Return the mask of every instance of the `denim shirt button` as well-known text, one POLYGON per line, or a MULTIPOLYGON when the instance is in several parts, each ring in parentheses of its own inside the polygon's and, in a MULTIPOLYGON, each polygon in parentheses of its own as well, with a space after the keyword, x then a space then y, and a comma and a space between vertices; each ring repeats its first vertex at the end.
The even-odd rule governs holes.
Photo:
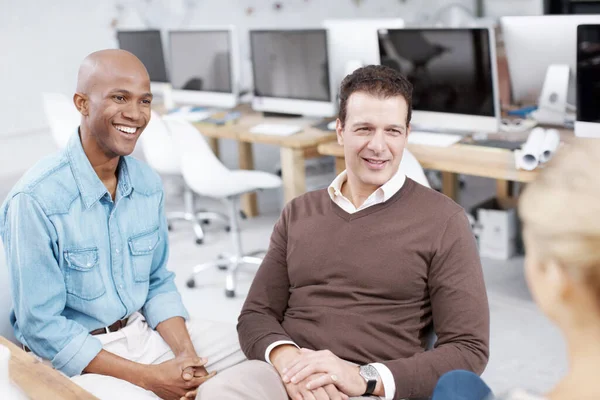
POLYGON ((114 251, 118 254, 120 252, 119 249, 117 249, 114 251))

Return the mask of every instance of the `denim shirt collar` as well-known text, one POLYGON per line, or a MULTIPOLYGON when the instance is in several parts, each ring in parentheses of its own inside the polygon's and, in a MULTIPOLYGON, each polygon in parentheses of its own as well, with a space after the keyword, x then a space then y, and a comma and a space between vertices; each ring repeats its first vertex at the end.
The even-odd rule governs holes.
MULTIPOLYGON (((85 206, 88 209, 109 192, 98 176, 91 164, 84 151, 79 134, 79 129, 78 129, 71 137, 67 145, 66 152, 77 186, 85 206)), ((122 197, 131 194, 133 187, 128 169, 126 157, 120 157, 118 168, 118 176, 117 193, 122 197)))

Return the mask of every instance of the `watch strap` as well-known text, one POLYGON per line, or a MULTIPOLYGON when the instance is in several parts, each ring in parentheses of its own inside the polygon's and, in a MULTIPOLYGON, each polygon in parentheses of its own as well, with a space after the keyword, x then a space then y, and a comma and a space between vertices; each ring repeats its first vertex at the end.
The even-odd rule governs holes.
POLYGON ((373 379, 374 380, 367 380, 367 385, 365 393, 364 392, 363 396, 369 395, 372 395, 374 392, 377 384, 377 380, 373 379))

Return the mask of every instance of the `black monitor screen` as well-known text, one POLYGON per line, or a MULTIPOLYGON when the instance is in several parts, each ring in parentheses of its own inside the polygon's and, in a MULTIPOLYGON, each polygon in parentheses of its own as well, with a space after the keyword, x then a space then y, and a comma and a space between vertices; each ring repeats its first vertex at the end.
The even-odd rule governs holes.
POLYGON ((253 65, 254 85, 255 96, 320 101, 330 101, 327 44, 326 30, 316 30, 290 31, 250 31, 251 47, 251 56, 253 65))
POLYGON ((137 56, 145 66, 152 82, 168 82, 161 39, 160 30, 146 30, 144 31, 118 31, 117 36, 120 49, 126 50, 137 56))
POLYGON ((577 120, 585 122, 600 122, 600 25, 578 25, 577 44, 577 69, 576 73, 577 85, 577 120))
POLYGON ((489 34, 488 29, 396 29, 394 30, 379 30, 379 46, 381 63, 401 71, 413 85, 413 110, 495 117, 493 74, 489 34))
POLYGON ((229 31, 170 31, 171 81, 174 89, 217 92, 231 93, 232 89, 230 57, 230 37, 229 31))

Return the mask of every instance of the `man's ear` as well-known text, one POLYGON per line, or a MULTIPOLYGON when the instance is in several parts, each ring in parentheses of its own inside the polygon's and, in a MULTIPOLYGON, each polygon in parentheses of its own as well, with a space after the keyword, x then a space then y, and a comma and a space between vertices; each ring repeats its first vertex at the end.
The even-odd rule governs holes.
POLYGON ((75 93, 73 97, 73 101, 75 106, 80 113, 85 116, 89 116, 89 100, 87 96, 87 95, 80 93, 75 93))
POLYGON ((336 121, 336 132, 337 140, 338 144, 343 145, 343 129, 342 124, 340 119, 338 118, 336 121))

